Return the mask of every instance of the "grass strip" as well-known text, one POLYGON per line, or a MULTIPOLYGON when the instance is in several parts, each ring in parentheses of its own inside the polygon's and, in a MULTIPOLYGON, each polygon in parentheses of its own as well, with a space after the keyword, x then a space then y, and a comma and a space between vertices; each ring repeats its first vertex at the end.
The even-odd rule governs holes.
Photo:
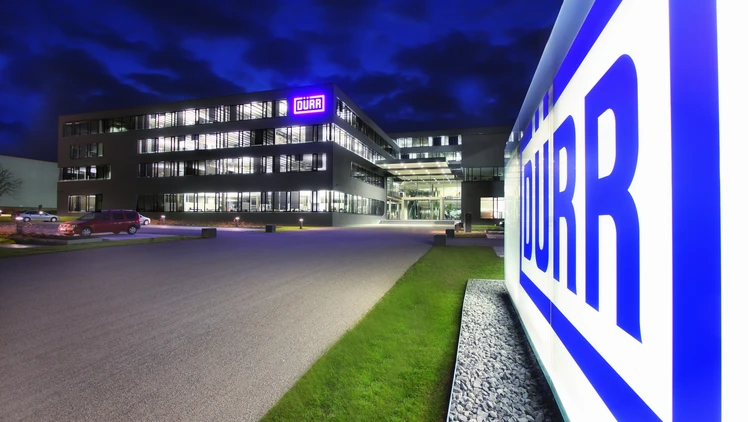
POLYGON ((461 307, 467 280, 471 278, 487 278, 502 279, 504 275, 503 260, 496 257, 492 249, 485 247, 434 247, 409 269, 357 325, 350 330, 315 363, 264 417, 264 421, 370 420, 433 421, 446 419, 459 331, 461 307))
POLYGON ((144 244, 159 243, 202 238, 199 236, 171 236, 167 237, 114 241, 104 241, 100 242, 54 246, 45 246, 26 248, 0 248, 0 258, 4 258, 31 255, 71 251, 100 248, 131 245, 144 244))

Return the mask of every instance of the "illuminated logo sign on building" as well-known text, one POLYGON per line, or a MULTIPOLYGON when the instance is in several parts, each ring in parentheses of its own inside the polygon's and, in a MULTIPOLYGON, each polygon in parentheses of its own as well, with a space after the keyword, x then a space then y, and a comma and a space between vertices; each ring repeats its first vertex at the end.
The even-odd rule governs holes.
POLYGON ((325 111, 325 95, 313 95, 311 96, 297 97, 293 99, 293 114, 298 115, 298 114, 321 113, 325 111))

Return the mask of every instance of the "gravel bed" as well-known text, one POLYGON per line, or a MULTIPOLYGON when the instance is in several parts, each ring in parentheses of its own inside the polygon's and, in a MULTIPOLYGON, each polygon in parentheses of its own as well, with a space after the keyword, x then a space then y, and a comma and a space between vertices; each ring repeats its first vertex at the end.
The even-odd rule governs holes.
POLYGON ((458 354, 448 416, 448 421, 463 422, 472 421, 541 422, 563 420, 548 384, 525 336, 519 320, 503 281, 473 279, 468 282, 464 300, 458 354))

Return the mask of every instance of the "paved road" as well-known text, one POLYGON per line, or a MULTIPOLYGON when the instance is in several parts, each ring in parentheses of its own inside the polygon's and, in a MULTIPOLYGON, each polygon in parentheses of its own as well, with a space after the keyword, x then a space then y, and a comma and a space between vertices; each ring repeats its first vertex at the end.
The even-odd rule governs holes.
POLYGON ((125 420, 257 420, 321 354, 370 309, 402 273, 430 248, 430 234, 417 230, 348 229, 277 233, 220 231, 218 238, 158 244, 138 245, 4 259, 0 260, 0 420, 118 421, 125 420))

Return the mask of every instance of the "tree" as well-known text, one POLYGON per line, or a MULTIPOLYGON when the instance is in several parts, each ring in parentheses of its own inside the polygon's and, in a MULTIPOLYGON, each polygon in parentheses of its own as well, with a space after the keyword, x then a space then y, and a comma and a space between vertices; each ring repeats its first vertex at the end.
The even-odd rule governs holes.
POLYGON ((0 165, 0 197, 7 196, 5 195, 15 198, 19 192, 23 184, 23 180, 17 177, 9 170, 0 165))

